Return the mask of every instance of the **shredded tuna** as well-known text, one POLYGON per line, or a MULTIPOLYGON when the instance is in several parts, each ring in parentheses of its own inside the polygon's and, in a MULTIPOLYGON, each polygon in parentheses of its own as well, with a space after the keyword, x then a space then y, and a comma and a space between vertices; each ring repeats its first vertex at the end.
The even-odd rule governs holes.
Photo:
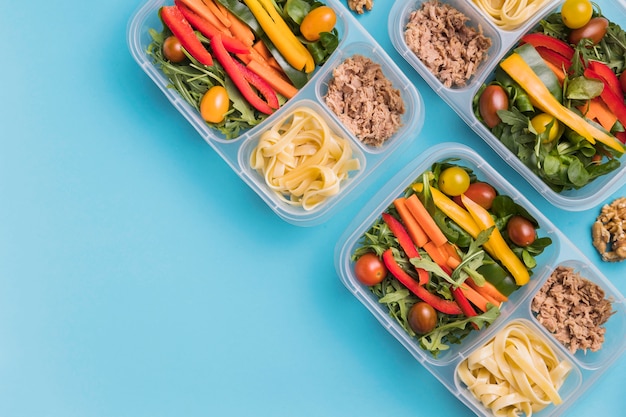
POLYGON ((491 39, 483 35, 481 25, 476 29, 467 25, 468 17, 458 10, 447 4, 441 4, 436 0, 423 2, 420 9, 413 11, 410 15, 404 34, 407 45, 434 75, 447 87, 463 87, 478 68, 479 64, 487 57, 487 53, 492 44, 491 39))
POLYGON ((399 90, 393 88, 391 81, 385 77, 379 64, 366 57, 359 55, 355 55, 343 62, 333 70, 333 77, 329 83, 328 92, 325 97, 325 101, 328 106, 338 117, 343 124, 361 141, 365 144, 373 146, 380 146, 395 133, 401 125, 401 116, 406 111, 399 90))
POLYGON ((588 349, 595 352, 601 348, 606 330, 603 326, 613 313, 611 301, 605 298, 605 293, 598 285, 582 277, 570 267, 559 266, 553 272, 546 282, 532 300, 531 309, 536 315, 539 322, 561 343, 573 353, 580 349, 586 352, 588 349))

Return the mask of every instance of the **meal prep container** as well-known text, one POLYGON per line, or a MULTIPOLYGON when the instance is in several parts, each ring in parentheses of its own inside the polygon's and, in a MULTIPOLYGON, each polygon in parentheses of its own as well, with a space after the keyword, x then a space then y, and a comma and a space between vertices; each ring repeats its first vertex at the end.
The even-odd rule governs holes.
MULTIPOLYGON (((517 158, 473 113, 472 101, 481 86, 494 78, 494 72, 500 61, 517 43, 522 36, 537 26, 540 20, 559 9, 564 0, 548 1, 540 11, 524 24, 513 30, 504 30, 496 26, 485 13, 480 10, 471 0, 438 0, 442 4, 448 4, 468 16, 467 26, 476 28, 481 27, 484 34, 493 41, 487 57, 479 66, 477 70, 464 87, 445 87, 409 48, 404 38, 404 31, 411 12, 420 8, 426 0, 412 0, 407 2, 395 2, 390 12, 388 23, 389 36, 395 48, 443 100, 501 157, 522 176, 545 198, 555 206, 570 211, 582 211, 593 207, 606 198, 626 181, 626 157, 621 157, 622 165, 613 172, 595 179, 589 184, 578 190, 569 190, 558 193, 551 189, 548 185, 517 158)), ((596 0, 604 16, 626 29, 626 2, 622 0, 596 0)))
POLYGON ((325 0, 326 4, 334 9, 337 15, 336 27, 339 33, 340 41, 338 48, 323 66, 317 70, 306 85, 280 109, 260 124, 229 141, 218 131, 211 128, 194 108, 187 104, 174 89, 168 87, 169 81, 145 52, 152 40, 148 29, 162 30, 163 26, 158 16, 158 10, 161 6, 174 4, 172 0, 150 0, 137 10, 129 22, 127 30, 127 40, 131 53, 139 65, 161 90, 176 109, 187 119, 200 135, 267 204, 275 213, 286 221, 299 226, 308 226, 322 223, 344 204, 355 188, 367 186, 367 179, 384 160, 416 137, 423 124, 424 115, 422 99, 418 91, 378 44, 365 30, 342 4, 335 0, 325 0), (283 202, 269 189, 261 175, 251 168, 249 162, 250 154, 261 134, 286 112, 301 104, 317 110, 336 133, 348 138, 351 143, 355 158, 359 159, 361 166, 359 171, 352 172, 350 178, 342 183, 342 191, 312 210, 306 211, 300 207, 289 205, 283 202), (400 92, 405 105, 405 113, 402 118, 402 127, 379 148, 364 145, 346 129, 325 103, 323 98, 328 89, 328 84, 332 77, 332 70, 356 53, 362 55, 381 65, 382 72, 400 92))
POLYGON ((460 143, 443 143, 434 147, 394 176, 370 201, 354 219, 338 241, 335 253, 335 266, 342 283, 402 345, 453 394, 478 415, 493 415, 472 394, 459 379, 456 370, 460 363, 470 354, 493 338, 495 334, 507 324, 515 320, 520 320, 551 344, 558 356, 569 361, 574 366, 559 392, 563 401, 559 406, 552 405, 537 413, 536 416, 561 415, 626 349, 623 339, 626 332, 626 309, 624 297, 576 246, 569 240, 535 207, 473 150, 460 143), (551 237, 553 243, 540 255, 536 257, 537 265, 529 283, 512 293, 501 308, 501 315, 488 327, 472 332, 459 344, 452 344, 435 359, 430 352, 421 348, 417 339, 411 337, 389 314, 388 310, 367 287, 356 279, 351 258, 363 235, 392 203, 394 199, 402 195, 408 186, 434 163, 448 158, 459 158, 455 163, 473 170, 478 179, 490 183, 501 193, 509 196, 526 209, 540 224, 539 235, 551 237), (531 300, 557 266, 571 267, 584 278, 597 284, 603 289, 607 298, 611 299, 614 312, 605 325, 606 331, 604 344, 598 352, 580 351, 573 355, 550 334, 536 319, 531 310, 531 300))

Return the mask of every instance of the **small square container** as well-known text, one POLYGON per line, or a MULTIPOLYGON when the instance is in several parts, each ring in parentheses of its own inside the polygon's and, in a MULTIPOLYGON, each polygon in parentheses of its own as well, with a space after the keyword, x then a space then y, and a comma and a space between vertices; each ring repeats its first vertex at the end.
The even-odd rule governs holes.
POLYGON ((422 98, 418 91, 386 53, 338 0, 327 0, 323 2, 335 10, 337 17, 336 28, 339 34, 339 46, 323 66, 317 68, 308 82, 293 98, 261 123, 233 138, 229 139, 206 123, 195 109, 191 106, 170 86, 170 82, 146 52, 152 40, 149 31, 152 29, 161 32, 163 25, 158 16, 159 7, 173 5, 173 0, 149 0, 137 10, 128 23, 127 32, 127 43, 134 59, 174 106, 196 130, 200 135, 228 164, 268 205, 281 219, 298 226, 311 226, 319 224, 330 218, 343 204, 347 204, 351 195, 355 195, 355 189, 367 186, 367 181, 383 161, 416 138, 423 125, 424 113, 422 98), (262 177, 252 170, 249 163, 250 151, 262 133, 267 130, 291 108, 301 105, 314 108, 333 129, 351 142, 354 153, 353 157, 359 160, 361 167, 342 183, 339 193, 310 211, 287 204, 274 196, 262 177), (383 73, 399 91, 405 107, 398 130, 380 147, 365 146, 352 134, 348 131, 324 103, 324 97, 333 69, 345 59, 355 54, 359 54, 370 58, 381 67, 383 73))
POLYGON ((624 296, 603 276, 586 256, 534 206, 472 149, 463 144, 451 142, 434 146, 397 174, 367 203, 344 232, 337 243, 335 254, 335 266, 340 279, 345 286, 367 309, 390 334, 416 359, 477 415, 491 415, 490 411, 477 401, 458 378, 457 371, 459 364, 473 352, 492 339, 501 328, 514 321, 520 320, 549 344, 560 358, 567 360, 573 367, 560 392, 563 404, 547 407, 536 416, 561 415, 626 349, 623 338, 626 333, 626 313, 624 296), (436 357, 421 347, 417 338, 409 335, 390 314, 386 305, 380 303, 369 287, 359 282, 355 275, 352 256, 356 249, 361 246, 363 236, 380 217, 383 212, 425 171, 430 169, 433 163, 451 159, 457 164, 472 169, 478 180, 490 183, 500 193, 510 197, 536 219, 539 225, 539 235, 550 237, 552 243, 539 255, 535 257, 537 263, 528 283, 512 293, 501 307, 500 316, 490 325, 478 331, 474 330, 458 344, 450 344, 448 350, 443 351, 436 357), (578 352, 573 355, 538 322, 531 310, 532 299, 549 277, 556 267, 561 265, 572 267, 584 277, 600 286, 611 301, 614 312, 605 325, 606 331, 604 345, 596 352, 578 352))
MULTIPOLYGON (((626 157, 621 157, 621 166, 612 172, 597 178, 582 188, 556 192, 529 168, 494 135, 474 114, 472 103, 481 86, 493 79, 498 64, 518 42, 522 36, 536 27, 540 21, 550 14, 559 10, 563 0, 548 0, 538 11, 517 27, 509 29, 504 29, 496 25, 491 18, 471 1, 455 0, 439 0, 439 4, 446 4, 460 11, 468 18, 466 25, 475 29, 480 28, 492 43, 485 58, 463 87, 446 87, 408 47, 404 34, 411 12, 420 9, 425 0, 413 0, 408 2, 396 2, 392 7, 388 20, 388 30, 393 45, 400 54, 444 101, 503 159, 524 178, 547 200, 555 206, 570 211, 580 211, 592 208, 611 194, 624 183, 626 174, 626 157)), ((602 13, 612 21, 626 28, 626 6, 623 1, 599 0, 595 2, 601 7, 602 13)))

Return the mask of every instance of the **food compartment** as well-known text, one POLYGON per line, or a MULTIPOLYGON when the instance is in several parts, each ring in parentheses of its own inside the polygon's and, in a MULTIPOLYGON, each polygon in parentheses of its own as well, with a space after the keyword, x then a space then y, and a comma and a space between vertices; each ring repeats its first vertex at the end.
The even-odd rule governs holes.
MULTIPOLYGON (((438 94, 444 96, 474 89, 494 66, 499 58, 500 52, 507 47, 507 38, 479 11, 469 1, 451 0, 445 1, 423 0, 415 0, 407 2, 396 2, 390 12, 388 23, 389 35, 394 46, 400 54, 438 94), (458 31, 453 27, 447 28, 445 38, 438 46, 434 39, 444 35, 431 34, 431 29, 416 27, 411 37, 419 40, 407 42, 406 31, 413 12, 420 11, 425 3, 429 8, 425 15, 414 20, 424 25, 431 20, 428 16, 440 14, 430 12, 431 8, 455 9, 455 17, 443 21, 458 21, 460 15, 464 16, 461 20, 465 19, 463 31, 471 31, 482 36, 473 35, 469 37, 464 33, 462 41, 458 39, 451 43, 450 39, 455 37, 448 34, 458 31), (443 57, 440 51, 445 49, 445 51, 460 57, 453 62, 443 57), (463 52, 472 50, 471 56, 463 52), (414 50, 422 51, 419 57, 414 50), (464 62, 460 65, 461 56, 464 62), (412 48, 411 44, 419 45, 412 48), (469 38, 473 40, 464 41, 469 38)), ((445 24, 441 23, 438 27, 442 27, 442 32, 445 24)))
POLYGON ((535 22, 536 18, 557 5, 561 0, 537 0, 525 2, 507 3, 507 9, 503 3, 500 8, 494 7, 490 1, 478 0, 471 0, 475 7, 483 13, 489 21, 490 21, 500 30, 507 32, 515 32, 524 31, 535 22))
POLYGON ((238 162, 242 169, 242 178, 255 189, 262 198, 283 218, 301 221, 313 221, 326 213, 341 200, 355 187, 368 169, 366 155, 350 138, 345 129, 332 119, 321 105, 311 100, 294 100, 286 105, 279 115, 272 119, 270 125, 247 140, 240 149, 238 162))
MULTIPOLYGON (((483 85, 471 93, 471 97, 456 97, 453 106, 459 115, 513 168, 519 173, 545 198, 555 206, 570 211, 579 211, 591 208, 607 197, 623 183, 626 172, 624 157, 620 153, 622 140, 619 125, 614 123, 615 114, 602 109, 618 107, 607 106, 601 94, 592 93, 589 85, 576 84, 580 79, 568 83, 566 94, 584 94, 577 100, 571 99, 576 111, 592 120, 590 129, 612 130, 617 138, 600 138, 601 133, 592 133, 592 142, 605 143, 604 149, 594 152, 591 144, 580 145, 581 136, 572 135, 573 128, 571 122, 566 125, 563 121, 553 122, 554 128, 541 136, 534 136, 542 133, 544 123, 540 121, 547 109, 528 111, 518 102, 509 97, 509 105, 506 123, 498 123, 498 119, 488 126, 489 115, 501 108, 501 93, 485 95, 485 107, 490 110, 484 118, 479 111, 483 85), (536 133, 527 129, 523 131, 514 126, 518 109, 531 121, 536 133), (593 106, 587 110, 583 105, 587 97, 593 97, 593 106), (539 140, 543 142, 541 147, 535 145, 539 140)), ((569 45, 560 43, 547 43, 541 39, 527 42, 536 46, 535 50, 521 47, 517 52, 535 73, 540 73, 540 67, 549 70, 536 81, 531 85, 544 85, 558 96, 558 84, 562 84, 558 77, 547 79, 545 74, 551 74, 549 67, 558 68, 562 56, 575 51, 569 45)), ((617 25, 623 25, 625 18, 623 6, 607 2, 599 2, 602 15, 617 25)), ((496 81, 509 85, 508 78, 498 62, 485 80, 484 86, 496 81)), ((520 44, 516 38, 512 45, 507 48, 502 58, 506 58, 520 44)), ((560 12, 560 6, 549 10, 543 18, 554 19, 553 14, 560 12)), ((535 25, 519 35, 520 39, 527 34, 539 31, 540 26, 535 25)), ((592 72, 600 71, 602 65, 597 62, 590 66, 592 72)), ((514 68, 521 68, 518 64, 510 65, 514 68)), ((491 92, 495 92, 498 87, 491 87, 491 92)), ((592 79, 591 75, 585 75, 586 79, 592 79)), ((621 55, 617 50, 611 54, 621 55)), ((605 46, 597 46, 598 51, 605 46)), ((593 60, 599 59, 594 55, 593 60)))
MULTIPOLYGON (((165 73, 147 52, 153 41, 151 31, 160 32, 164 26, 157 13, 161 7, 174 5, 174 0, 149 0, 145 5, 141 7, 129 24, 129 47, 133 56, 142 68, 164 93, 169 100, 198 131, 205 140, 217 143, 228 144, 235 142, 240 138, 245 138, 247 132, 254 135, 254 131, 263 129, 263 125, 267 123, 267 117, 258 112, 256 117, 262 117, 258 124, 251 126, 243 126, 237 130, 231 129, 228 134, 224 133, 224 127, 205 122, 197 109, 172 87, 180 82, 173 83, 168 78, 165 73)), ((334 10, 336 15, 335 29, 337 30, 339 43, 337 49, 341 49, 347 35, 347 29, 349 25, 345 11, 336 1, 330 0, 323 2, 334 10)), ((292 99, 308 95, 307 89, 313 88, 314 79, 322 66, 316 66, 307 83, 301 87, 292 99)), ((201 89, 203 84, 196 79, 193 83, 193 89, 201 89)), ((199 77, 203 75, 194 68, 185 67, 185 71, 192 71, 199 77)), ((213 74, 209 74, 206 82, 212 82, 213 74)), ((246 116, 240 119, 249 119, 249 112, 246 112, 246 116)), ((285 99, 279 97, 279 101, 283 104, 285 99)), ((215 55, 212 61, 216 61, 215 55)), ((183 78, 182 74, 177 75, 183 78)))
POLYGON ((461 395, 460 399, 478 415, 487 416, 494 415, 497 411, 504 415, 510 415, 506 412, 516 408, 516 415, 548 416, 560 414, 575 400, 577 392, 583 384, 583 376, 580 370, 556 344, 537 329, 535 324, 525 319, 516 319, 501 324, 487 341, 482 342, 457 364, 454 370, 454 387, 461 395))
POLYGON ((542 331, 558 343, 572 356, 572 360, 583 368, 593 370, 604 368, 624 351, 624 334, 626 334, 626 315, 624 299, 608 280, 604 277, 590 264, 583 261, 570 259, 560 262, 548 273, 548 277, 529 300, 527 313, 542 331))
POLYGON ((377 44, 357 41, 346 45, 330 59, 318 74, 319 78, 316 84, 316 98, 336 121, 344 126, 353 140, 368 154, 376 154, 387 153, 399 146, 404 137, 420 130, 424 121, 424 113, 421 100, 415 94, 412 84, 400 70, 385 55, 377 44))
MULTIPOLYGON (((344 284, 390 333, 403 344, 412 355, 421 362, 438 367, 453 363, 472 349, 491 331, 491 327, 515 315, 520 306, 536 291, 544 271, 551 269, 556 262, 561 248, 561 236, 551 223, 525 198, 487 163, 471 149, 463 145, 455 143, 444 143, 431 149, 414 164, 406 167, 393 178, 371 201, 355 219, 339 241, 336 259, 336 268, 344 284), (447 347, 436 352, 425 348, 433 339, 420 340, 421 335, 410 335, 403 322, 395 317, 410 308, 411 301, 403 301, 404 305, 382 304, 379 299, 392 291, 383 288, 388 284, 384 281, 381 288, 365 285, 357 278, 355 253, 371 242, 364 238, 365 233, 376 231, 371 226, 382 227, 381 215, 395 204, 394 200, 405 195, 407 188, 434 164, 449 162, 472 170, 478 180, 492 185, 499 194, 511 197, 511 201, 520 206, 533 218, 538 222, 537 234, 538 238, 551 240, 535 256, 536 265, 532 270, 528 283, 518 287, 508 295, 508 300, 502 304, 499 316, 488 326, 483 326, 479 331, 473 330, 463 337, 459 343, 445 343, 447 347)), ((511 274, 505 271, 503 275, 485 271, 502 289, 514 283, 511 274)), ((395 290, 405 290, 403 284, 394 283, 395 290)), ((379 234, 375 239, 382 239, 383 234, 379 234)))

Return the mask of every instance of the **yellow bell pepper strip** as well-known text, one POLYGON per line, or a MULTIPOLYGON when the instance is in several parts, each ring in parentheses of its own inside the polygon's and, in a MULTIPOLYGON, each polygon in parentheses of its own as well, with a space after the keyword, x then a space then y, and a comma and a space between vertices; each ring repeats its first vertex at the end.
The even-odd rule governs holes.
POLYGON ((159 14, 164 23, 179 40, 186 51, 203 65, 212 66, 213 64, 212 56, 199 40, 192 27, 183 15, 178 7, 174 5, 172 6, 164 6, 159 9, 159 14))
POLYGON ((211 46, 215 56, 242 95, 254 108, 263 113, 268 114, 272 114, 279 106, 278 99, 273 89, 263 80, 247 68, 232 57, 225 48, 222 39, 222 35, 218 33, 211 38, 211 46), (262 100, 253 89, 252 86, 256 87, 266 101, 262 100))
POLYGON ((554 117, 568 126, 593 144, 597 140, 602 143, 620 153, 624 153, 625 149, 623 144, 619 142, 616 138, 608 134, 588 123, 581 117, 560 103, 551 95, 549 91, 520 55, 516 53, 513 53, 500 63, 500 67, 515 81, 525 90, 533 102, 538 108, 554 117))
POLYGON ((300 42, 286 24, 274 7, 271 1, 257 0, 243 0, 271 41, 288 63, 296 69, 310 73, 315 69, 315 64, 312 56, 305 46, 300 42))
POLYGON ((530 278, 528 270, 524 264, 510 248, 502 236, 489 212, 481 206, 463 194, 461 194, 461 200, 476 223, 482 230, 486 230, 493 226, 493 230, 489 237, 488 242, 494 252, 492 256, 499 260, 502 264, 511 274, 515 280, 516 284, 520 286, 527 284, 530 278))

